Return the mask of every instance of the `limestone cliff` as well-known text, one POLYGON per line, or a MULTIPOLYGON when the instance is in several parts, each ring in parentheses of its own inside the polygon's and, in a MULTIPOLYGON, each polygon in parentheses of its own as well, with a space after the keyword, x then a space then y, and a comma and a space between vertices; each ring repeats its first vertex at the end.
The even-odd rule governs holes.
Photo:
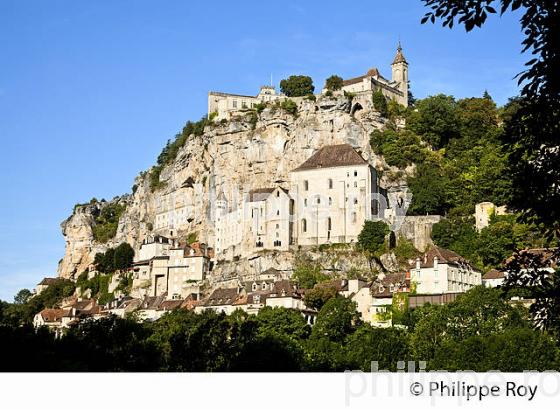
POLYGON ((202 136, 191 136, 180 150, 174 161, 161 172, 162 186, 153 192, 150 186, 149 171, 142 173, 136 178, 134 192, 130 195, 116 200, 126 204, 126 209, 120 219, 115 237, 106 244, 98 244, 93 237, 92 227, 95 223, 95 215, 105 204, 78 206, 75 211, 61 226, 66 242, 66 252, 59 265, 59 276, 73 278, 91 263, 96 252, 125 241, 137 249, 141 242, 150 232, 169 233, 155 217, 168 207, 178 193, 189 206, 181 226, 173 235, 178 236, 196 232, 199 240, 211 242, 213 228, 210 218, 210 204, 216 192, 230 193, 245 188, 268 187, 288 181, 288 173, 304 161, 322 146, 343 143, 351 144, 375 169, 384 170, 381 185, 386 188, 403 185, 403 181, 388 177, 390 170, 382 160, 371 151, 369 141, 371 130, 383 128, 385 120, 364 101, 359 106, 347 97, 341 95, 334 97, 319 97, 316 102, 303 98, 295 99, 298 105, 297 116, 278 108, 269 107, 259 114, 256 123, 250 112, 225 122, 207 126, 202 136))

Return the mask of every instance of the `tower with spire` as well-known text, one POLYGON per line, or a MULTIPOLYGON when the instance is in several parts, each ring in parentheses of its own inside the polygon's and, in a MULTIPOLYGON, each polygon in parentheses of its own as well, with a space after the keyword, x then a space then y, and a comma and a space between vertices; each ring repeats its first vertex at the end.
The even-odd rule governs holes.
POLYGON ((398 43, 396 55, 392 64, 392 80, 395 84, 398 89, 403 93, 404 99, 406 102, 405 106, 408 106, 408 80, 409 82, 408 74, 408 63, 402 51, 400 40, 398 43))

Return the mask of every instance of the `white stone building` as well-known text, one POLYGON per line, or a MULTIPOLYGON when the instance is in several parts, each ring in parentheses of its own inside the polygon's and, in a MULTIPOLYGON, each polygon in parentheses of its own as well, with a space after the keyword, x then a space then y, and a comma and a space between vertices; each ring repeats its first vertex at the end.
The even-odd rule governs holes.
POLYGON ((364 75, 350 79, 344 80, 342 90, 348 92, 357 94, 366 93, 371 93, 380 90, 388 100, 393 100, 406 107, 408 106, 408 90, 409 72, 408 63, 405 58, 399 42, 397 53, 391 66, 392 70, 391 80, 387 79, 381 75, 377 68, 372 68, 364 75))
POLYGON ((452 251, 437 247, 434 247, 421 257, 417 258, 415 265, 411 271, 411 287, 416 286, 416 292, 419 294, 436 294, 465 292, 474 287, 482 284, 482 276, 480 271, 474 267, 465 259, 456 253, 452 251))
POLYGON ((491 202, 483 202, 475 205, 475 215, 474 213, 475 221, 475 225, 478 232, 490 225, 490 219, 493 214, 498 215, 507 215, 507 210, 505 206, 497 206, 491 202))
POLYGON ((215 119, 219 120, 224 119, 228 119, 237 112, 245 110, 252 109, 256 104, 270 102, 286 97, 284 95, 277 93, 275 87, 271 86, 262 86, 259 93, 255 96, 232 94, 211 91, 208 95, 208 114, 216 113, 215 119))
POLYGON ((290 172, 290 195, 294 201, 295 211, 295 219, 293 229, 293 242, 298 245, 316 245, 328 243, 346 243, 355 242, 363 227, 365 221, 372 217, 374 204, 373 196, 377 191, 377 178, 375 170, 349 144, 340 144, 321 148, 299 167, 290 172))

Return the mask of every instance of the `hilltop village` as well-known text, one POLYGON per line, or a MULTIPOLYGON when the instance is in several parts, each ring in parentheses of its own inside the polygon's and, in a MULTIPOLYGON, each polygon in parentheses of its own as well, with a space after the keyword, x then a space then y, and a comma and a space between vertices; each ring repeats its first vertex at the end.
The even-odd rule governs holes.
MULTIPOLYGON (((232 313, 238 309, 254 315, 265 307, 281 307, 299 310, 308 324, 313 325, 319 309, 309 295, 324 285, 354 302, 362 320, 377 327, 393 326, 393 306, 406 299, 406 309, 414 309, 425 304, 446 304, 476 286, 500 287, 507 273, 494 270, 484 272, 459 253, 433 244, 432 227, 446 218, 444 214, 406 215, 411 200, 405 177, 415 172, 411 164, 402 171, 386 163, 370 146, 370 134, 387 127, 404 128, 404 119, 397 117, 390 122, 375 101, 377 97, 396 107, 409 107, 409 65, 400 44, 391 66, 391 79, 384 78, 376 67, 362 75, 344 80, 333 90, 326 88, 316 95, 289 97, 265 85, 255 97, 210 91, 208 98, 208 115, 201 130, 194 129, 181 147, 167 146, 154 169, 137 177, 132 194, 109 202, 97 201, 79 205, 63 226, 67 251, 59 266, 59 277, 76 282, 76 291, 57 306, 36 313, 33 325, 50 327, 59 333, 82 319, 133 315, 140 320, 152 321, 175 309, 232 313), (124 243, 132 249, 130 264, 110 271, 100 269, 101 257, 124 243), (363 233, 370 222, 386 226, 383 251, 366 253, 363 233), (106 277, 102 297, 92 291, 91 282, 106 277), (401 244, 410 244, 410 251, 400 259, 393 250, 401 244), (301 278, 309 271, 322 279, 310 284, 301 278)), ((507 208, 485 201, 471 209, 477 232, 489 226, 492 217, 509 214, 507 208)), ((34 291, 38 296, 59 279, 46 277, 34 291)))

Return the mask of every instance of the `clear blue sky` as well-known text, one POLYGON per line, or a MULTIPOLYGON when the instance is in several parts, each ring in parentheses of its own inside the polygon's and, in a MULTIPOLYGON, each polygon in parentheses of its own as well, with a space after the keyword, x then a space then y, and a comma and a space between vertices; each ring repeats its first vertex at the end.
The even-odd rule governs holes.
POLYGON ((196 2, 175 0, 34 0, 0 0, 0 138, 2 145, 0 168, 0 298, 9 301, 19 288, 32 287, 44 276, 55 276, 57 263, 65 251, 59 225, 70 213, 75 203, 129 192, 135 175, 151 166, 167 139, 172 138, 188 119, 198 119, 205 113, 208 90, 255 94, 260 85, 294 74, 311 74, 318 89, 326 77, 334 73, 346 77, 357 76, 376 65, 387 77, 399 35, 410 66, 411 89, 417 98, 443 92, 457 97, 480 96, 486 88, 500 105, 518 92, 514 77, 528 57, 520 55, 519 15, 492 18, 483 30, 467 34, 460 28, 450 30, 418 23, 425 11, 419 0, 335 1, 217 1, 196 2))

